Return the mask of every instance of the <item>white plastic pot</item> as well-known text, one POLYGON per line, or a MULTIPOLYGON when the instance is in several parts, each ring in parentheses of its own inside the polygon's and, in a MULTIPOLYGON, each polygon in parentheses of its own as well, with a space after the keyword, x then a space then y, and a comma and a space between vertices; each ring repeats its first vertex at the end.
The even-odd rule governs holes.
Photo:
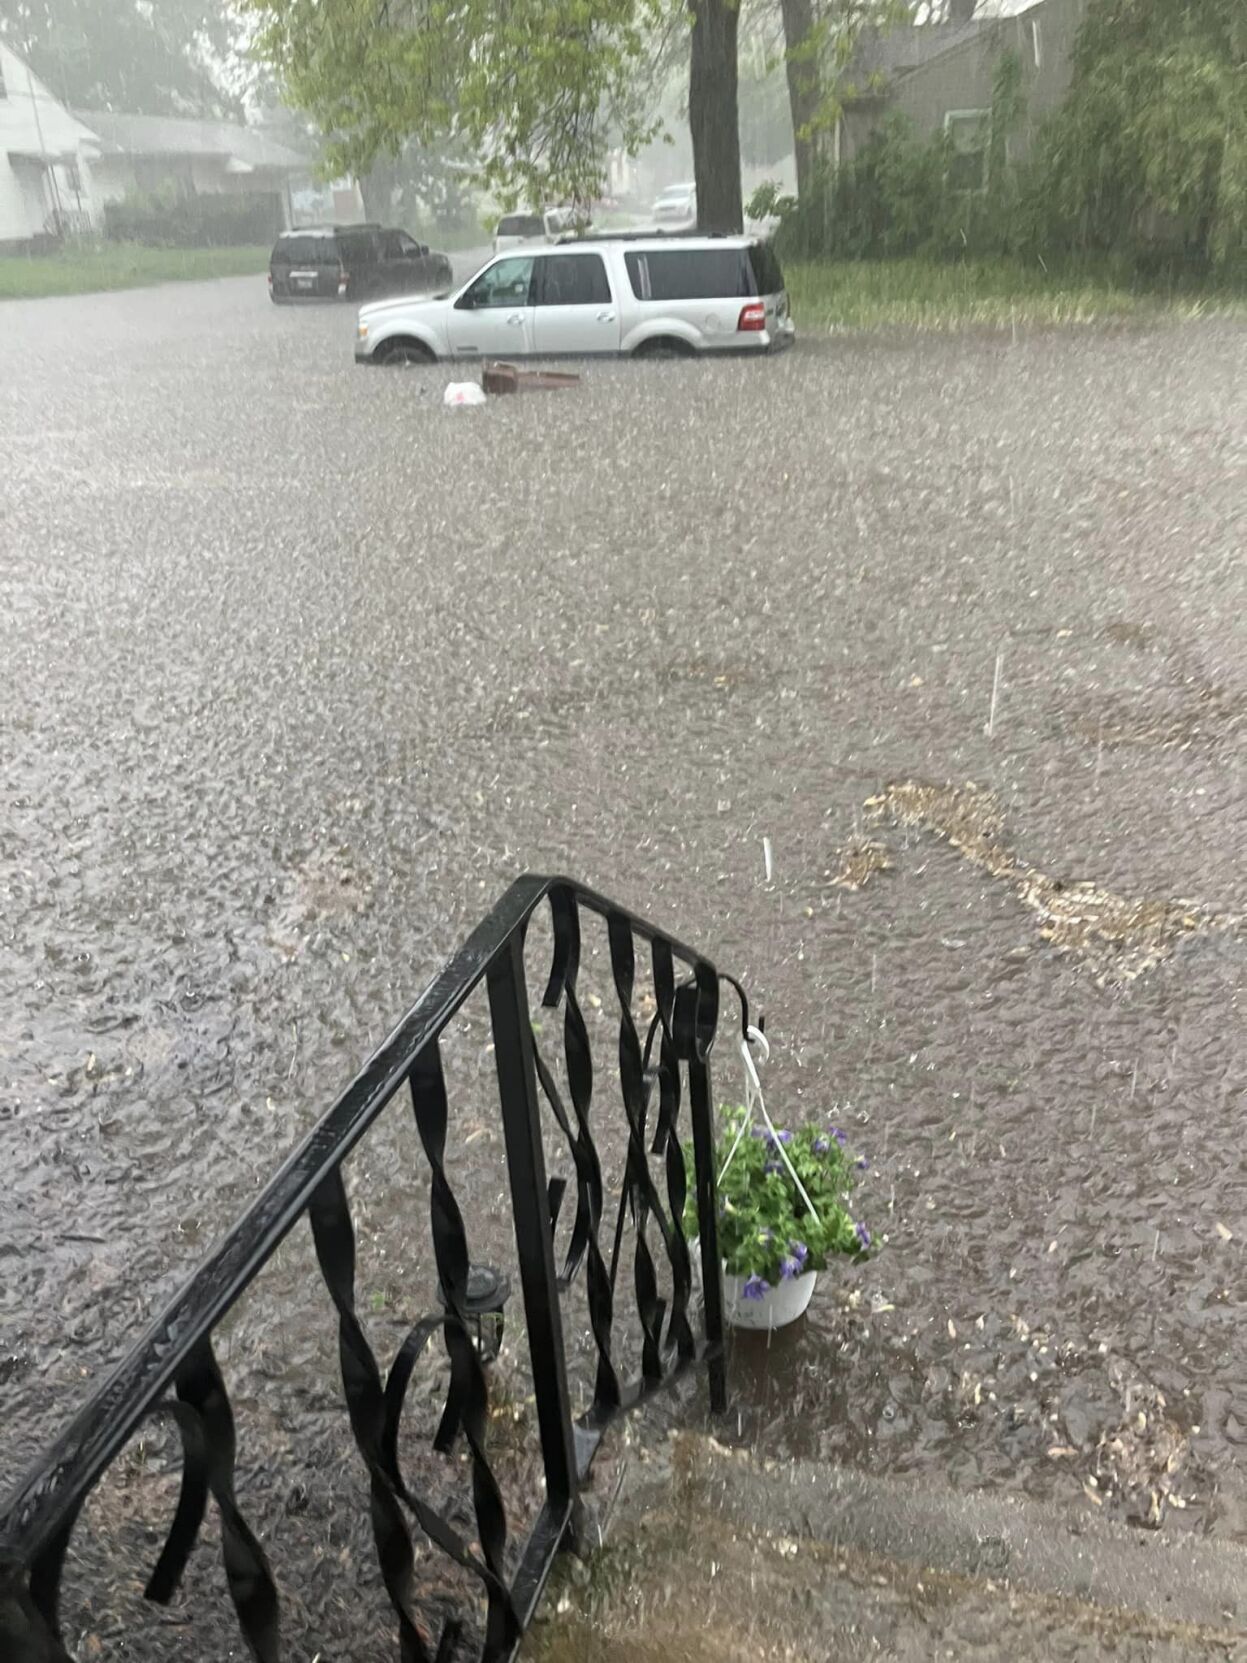
POLYGON ((759 1298, 745 1298, 744 1293, 747 1278, 730 1275, 725 1271, 723 1275, 724 1317, 727 1323, 739 1329, 769 1331, 791 1323, 803 1315, 810 1303, 817 1279, 817 1272, 811 1271, 799 1276, 781 1280, 759 1298))
MULTIPOLYGON (((817 1272, 810 1271, 798 1277, 780 1281, 760 1299, 745 1299, 743 1291, 747 1278, 730 1275, 724 1266, 722 1273, 724 1320, 730 1325, 743 1330, 768 1331, 790 1324, 804 1314, 810 1303, 817 1279, 817 1272)), ((693 1287, 700 1294, 703 1288, 700 1254, 700 1239, 696 1236, 689 1243, 693 1287)))

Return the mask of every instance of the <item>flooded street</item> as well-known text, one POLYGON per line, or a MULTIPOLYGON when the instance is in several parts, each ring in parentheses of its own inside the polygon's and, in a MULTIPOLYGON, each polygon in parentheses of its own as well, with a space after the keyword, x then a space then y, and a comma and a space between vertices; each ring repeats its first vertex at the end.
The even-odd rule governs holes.
MULTIPOLYGON (((0 717, 0 1141, 0 1488, 8 1485, 219 1231, 236 1215, 514 874, 565 870, 660 923, 742 978, 768 1022, 767 1102, 778 1123, 830 1116, 873 1163, 858 1206, 884 1247, 871 1263, 826 1277, 800 1331, 735 1353, 731 1436, 762 1448, 1044 1497, 1247 1540, 1243 977, 1247 800, 1247 329, 1228 321, 1033 333, 807 341, 774 363, 591 364, 579 390, 444 411, 445 372, 356 369, 348 310, 272 310, 259 279, 0 309, 0 717)), ((285 1257, 251 1294, 236 1326, 244 1405, 333 1355, 327 1300, 285 1257)), ((479 1256, 511 1254, 487 1031, 478 1011, 449 1050, 458 1166, 475 1197, 479 1256)), ((374 1249, 428 1226, 415 1134, 381 1129, 353 1168, 374 1249)), ((378 1270, 373 1311, 419 1315, 434 1280, 421 1236, 418 1287, 378 1270)), ((739 1099, 741 1072, 724 1027, 716 1094, 739 1099)), ((609 974, 600 957, 595 1042, 610 1059, 609 974)))

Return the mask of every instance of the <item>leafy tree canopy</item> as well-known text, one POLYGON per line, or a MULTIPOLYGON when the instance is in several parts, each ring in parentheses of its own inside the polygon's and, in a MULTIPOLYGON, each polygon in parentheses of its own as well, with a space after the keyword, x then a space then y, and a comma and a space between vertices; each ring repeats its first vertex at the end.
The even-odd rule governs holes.
POLYGON ((1093 247, 1170 251, 1223 266, 1247 255, 1247 4, 1235 0, 1093 0, 1077 45, 1072 93, 1048 133, 1046 181, 1053 218, 1093 247))
POLYGON ((311 113, 327 137, 326 162, 330 170, 366 175, 385 157, 398 157, 409 140, 426 147, 450 137, 479 157, 479 180, 505 203, 588 200, 599 193, 610 144, 636 149, 653 135, 656 124, 646 112, 649 56, 661 17, 660 0, 328 0, 245 0, 259 22, 258 49, 277 72, 288 97, 311 113))
POLYGON ((216 116, 238 114, 237 100, 221 83, 220 75, 237 46, 238 18, 219 0, 43 0, 0 0, 0 34, 62 101, 80 109, 107 108, 139 114, 216 116))

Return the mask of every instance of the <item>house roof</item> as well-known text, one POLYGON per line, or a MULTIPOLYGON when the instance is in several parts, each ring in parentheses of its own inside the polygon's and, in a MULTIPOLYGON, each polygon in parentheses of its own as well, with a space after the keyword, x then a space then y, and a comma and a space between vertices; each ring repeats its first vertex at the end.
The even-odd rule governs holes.
POLYGON ((75 156, 80 145, 94 147, 94 134, 66 109, 7 42, 0 40, 0 73, 7 93, 2 106, 4 138, 13 147, 9 153, 37 158, 41 164, 45 155, 58 160, 75 156))
POLYGON ((860 75, 880 75, 889 77, 903 74, 926 64, 992 28, 1000 20, 995 16, 981 16, 964 23, 937 23, 900 27, 879 33, 871 32, 860 40, 853 59, 853 69, 860 75))
POLYGON ((271 168, 301 171, 309 166, 305 156, 242 124, 105 112, 76 112, 78 118, 99 138, 102 154, 160 157, 182 156, 224 159, 238 165, 240 171, 249 168, 271 168))

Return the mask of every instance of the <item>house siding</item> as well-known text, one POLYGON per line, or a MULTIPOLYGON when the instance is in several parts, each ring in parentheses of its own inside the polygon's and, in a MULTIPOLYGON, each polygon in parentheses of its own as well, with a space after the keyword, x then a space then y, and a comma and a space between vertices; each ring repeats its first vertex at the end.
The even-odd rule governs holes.
MULTIPOLYGON (((94 217, 85 154, 94 136, 66 110, 8 47, 0 44, 0 70, 6 94, 0 101, 0 244, 25 244, 43 235, 57 202, 40 164, 10 160, 10 151, 32 156, 72 156, 77 160, 82 183, 81 210, 89 219, 94 217)), ((72 213, 79 212, 80 198, 70 190, 64 168, 56 169, 62 209, 72 213)))
POLYGON ((857 154, 886 117, 897 111, 909 120, 917 136, 930 139, 943 129, 945 116, 952 111, 990 108, 994 83, 1001 57, 1008 52, 1016 53, 1022 70, 1021 90, 1025 105, 1024 115, 1010 141, 1010 157, 1020 161, 1031 151, 1043 122, 1063 101, 1071 80, 1073 46, 1088 0, 1040 0, 1039 4, 1014 17, 1000 19, 937 58, 898 77, 881 96, 851 107, 845 114, 845 159, 857 154), (1032 27, 1037 22, 1040 30, 1040 62, 1036 65, 1032 27))

